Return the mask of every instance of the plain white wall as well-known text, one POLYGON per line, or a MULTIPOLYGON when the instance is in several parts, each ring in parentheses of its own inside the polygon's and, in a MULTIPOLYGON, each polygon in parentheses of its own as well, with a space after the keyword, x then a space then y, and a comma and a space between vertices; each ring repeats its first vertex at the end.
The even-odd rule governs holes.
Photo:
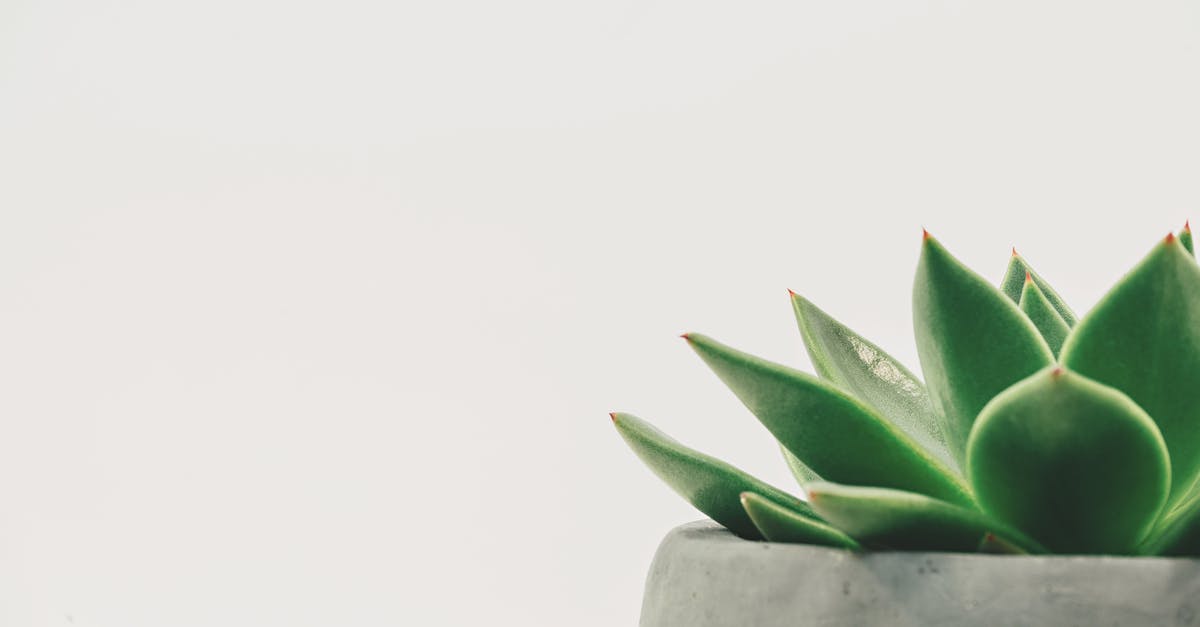
POLYGON ((917 0, 732 2, 486 2, 6 0, 0 17, 0 624, 22 626, 634 625, 645 571, 661 534, 698 515, 643 468, 612 431, 607 411, 633 411, 686 441, 783 486, 792 486, 771 439, 675 335, 693 329, 773 359, 807 367, 784 290, 794 288, 915 367, 908 304, 922 225, 983 274, 998 282, 1013 244, 1082 311, 1165 233, 1200 213, 1199 16, 1196 2, 922 2, 917 0))

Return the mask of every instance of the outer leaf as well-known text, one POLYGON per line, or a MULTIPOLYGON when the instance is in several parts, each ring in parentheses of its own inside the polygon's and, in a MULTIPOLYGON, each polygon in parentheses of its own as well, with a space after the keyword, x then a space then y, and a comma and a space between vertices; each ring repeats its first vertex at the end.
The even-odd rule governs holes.
POLYGON ((822 480, 820 476, 780 443, 779 447, 787 465, 789 470, 796 479, 798 483, 802 485, 809 482, 822 480))
POLYGON ((1164 504, 1170 484, 1169 459, 1160 433, 1147 413, 1121 392, 1056 366, 1035 374, 996 397, 980 414, 968 446, 967 470, 979 501, 988 514, 1021 529, 1057 553, 1129 553, 1151 527, 1164 504))
POLYGON ((823 477, 848 484, 863 484, 902 488, 965 504, 973 503, 966 485, 953 471, 927 453, 906 435, 863 404, 832 385, 805 373, 743 353, 698 334, 687 334, 687 338, 692 347, 774 436, 785 447, 823 477))
POLYGON ((1195 256, 1192 232, 1190 228, 1190 222, 1185 221, 1185 225, 1181 230, 1178 236, 1181 243, 1187 252, 1195 256))
POLYGON ((1150 555, 1187 556, 1191 557, 1200 556, 1200 498, 1194 495, 1173 511, 1161 517, 1155 529, 1138 548, 1138 553, 1150 555))
POLYGON ((1030 279, 1025 282, 1019 303, 1020 309, 1029 317, 1055 355, 1058 354, 1070 328, 1054 308, 1034 281, 1030 279))
POLYGON ((843 532, 825 523, 797 514, 791 510, 753 492, 745 492, 741 494, 742 506, 762 535, 770 542, 811 544, 851 549, 860 549, 859 544, 843 532))
POLYGON ((953 453, 961 458, 972 423, 985 404, 1005 388, 1053 362, 1053 355, 1031 320, 999 291, 955 259, 933 238, 926 235, 913 289, 914 326, 919 356, 930 394, 941 409, 946 423, 945 431, 953 453))
POLYGON ((988 534, 1000 536, 1008 543, 1029 552, 1046 552, 1039 544, 1018 531, 975 510, 968 509, 915 493, 879 488, 845 486, 829 483, 817 483, 804 486, 812 506, 826 519, 863 544, 872 547, 903 550, 958 551, 976 551, 988 534))
POLYGON ((1170 503, 1176 503, 1187 494, 1200 469, 1200 390, 1196 377, 1200 370, 1200 268, 1173 236, 1169 236, 1113 288, 1075 328, 1064 344, 1061 355, 1062 363, 1077 372, 1123 391, 1147 412, 1158 425, 1170 453, 1173 481, 1170 503))
POLYGON ((823 378, 834 383, 874 409, 947 466, 957 469, 957 464, 947 447, 938 416, 934 410, 924 386, 908 369, 877 346, 863 338, 799 295, 792 293, 792 304, 807 351, 818 374, 823 378))
POLYGON ((1069 327, 1073 327, 1077 321, 1077 317, 1066 303, 1050 285, 1037 273, 1028 264, 1014 249, 1007 269, 1000 288, 1014 303, 1019 302, 1026 275, 1030 276, 1066 323, 1069 327))
POLYGON ((646 422, 630 414, 615 413, 611 416, 619 434, 650 469, 679 494, 702 512, 740 537, 757 540, 763 538, 741 505, 740 496, 742 492, 754 492, 803 516, 816 517, 812 509, 798 498, 771 486, 722 461, 686 447, 646 422))

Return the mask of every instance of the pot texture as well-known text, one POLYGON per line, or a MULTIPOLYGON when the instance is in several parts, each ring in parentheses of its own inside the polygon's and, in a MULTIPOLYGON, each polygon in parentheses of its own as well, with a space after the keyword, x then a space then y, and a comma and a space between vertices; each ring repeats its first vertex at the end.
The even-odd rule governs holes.
POLYGON ((641 617, 641 627, 773 627, 885 625, 889 627, 972 626, 1200 626, 1200 559, 1064 556, 1042 557, 941 553, 883 552, 862 554, 813 546, 753 542, 740 539, 709 520, 679 526, 666 536, 655 556, 646 585, 641 617))

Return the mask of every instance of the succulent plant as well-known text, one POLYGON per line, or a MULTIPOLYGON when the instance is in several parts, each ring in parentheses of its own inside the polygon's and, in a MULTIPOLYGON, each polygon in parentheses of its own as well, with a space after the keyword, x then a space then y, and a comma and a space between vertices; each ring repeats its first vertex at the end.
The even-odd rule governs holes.
POLYGON ((1081 319, 1015 250, 999 289, 960 263, 934 238, 925 232, 913 290, 914 332, 924 382, 884 351, 799 295, 791 292, 793 310, 816 376, 747 354, 700 334, 684 333, 685 340, 776 439, 807 500, 771 486, 726 463, 682 445, 633 415, 614 412, 611 419, 628 445, 662 479, 697 508, 741 538, 870 550, 919 550, 1132 555, 1200 555, 1200 269, 1195 260, 1188 226, 1162 240, 1081 319))

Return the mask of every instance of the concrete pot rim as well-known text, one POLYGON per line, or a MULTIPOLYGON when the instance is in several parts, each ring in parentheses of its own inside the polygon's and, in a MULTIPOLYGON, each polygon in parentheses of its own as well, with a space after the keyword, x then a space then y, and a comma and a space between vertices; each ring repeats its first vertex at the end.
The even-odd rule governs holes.
POLYGON ((712 627, 730 625, 749 627, 885 625, 896 627, 936 625, 1200 625, 1200 558, 1066 555, 1036 556, 941 552, 857 552, 826 547, 743 540, 707 519, 671 529, 658 548, 646 582, 641 627, 712 627))

